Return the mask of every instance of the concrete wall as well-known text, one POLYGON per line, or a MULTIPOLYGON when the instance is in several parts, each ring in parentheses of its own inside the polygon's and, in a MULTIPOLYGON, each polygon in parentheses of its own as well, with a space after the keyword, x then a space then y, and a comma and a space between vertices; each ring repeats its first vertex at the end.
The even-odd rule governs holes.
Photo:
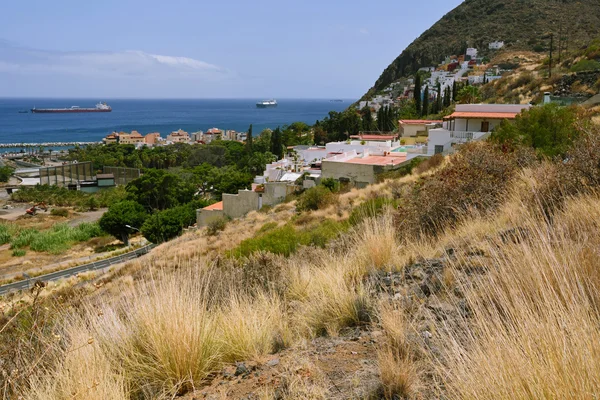
POLYGON ((362 164, 357 164, 329 161, 324 160, 322 163, 322 178, 333 178, 338 180, 341 178, 347 178, 358 187, 363 187, 369 184, 372 184, 376 182, 376 175, 384 171, 384 167, 362 164))
POLYGON ((246 190, 242 191, 239 191, 237 195, 229 194, 223 194, 223 210, 225 215, 231 218, 238 218, 243 216, 252 211, 260 209, 260 194, 253 191, 246 190))
POLYGON ((400 128, 401 136, 404 137, 415 137, 420 135, 425 136, 427 135, 427 129, 425 125, 417 125, 408 124, 404 125, 401 125, 400 128))
POLYGON ((206 210, 199 209, 197 212, 197 226, 198 228, 206 226, 212 222, 220 218, 224 217, 224 213, 223 210, 206 210))
POLYGON ((288 182, 268 182, 264 184, 265 189, 262 198, 262 206, 271 206, 276 205, 284 201, 288 194, 288 182))

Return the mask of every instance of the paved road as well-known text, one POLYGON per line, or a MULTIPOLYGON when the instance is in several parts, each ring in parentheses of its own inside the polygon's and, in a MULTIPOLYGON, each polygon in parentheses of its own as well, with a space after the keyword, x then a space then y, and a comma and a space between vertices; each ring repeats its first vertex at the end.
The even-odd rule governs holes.
POLYGON ((1 286, 0 287, 0 295, 15 291, 28 289, 33 286, 36 281, 40 281, 47 282, 69 277, 82 272, 98 270, 110 267, 110 266, 134 259, 149 252, 156 245, 150 244, 134 251, 117 256, 112 258, 99 261, 47 274, 1 286))

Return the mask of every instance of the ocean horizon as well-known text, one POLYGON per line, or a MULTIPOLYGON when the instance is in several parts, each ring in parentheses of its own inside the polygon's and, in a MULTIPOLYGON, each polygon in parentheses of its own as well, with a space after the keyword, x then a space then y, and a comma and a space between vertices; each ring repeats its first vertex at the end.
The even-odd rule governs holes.
POLYGON ((278 98, 278 107, 262 109, 255 107, 257 102, 265 99, 240 98, 236 99, 121 99, 45 98, 0 98, 0 143, 81 142, 101 141, 103 137, 114 131, 129 131, 136 130, 143 134, 158 132, 164 137, 174 130, 182 129, 188 132, 205 131, 214 127, 227 130, 246 131, 251 123, 255 136, 266 128, 274 128, 299 121, 311 124, 326 117, 330 111, 343 111, 356 99, 340 99, 344 102, 337 102, 332 99, 294 99, 278 98), (112 107, 111 113, 44 114, 18 113, 33 108, 64 108, 73 106, 92 107, 100 100, 104 101, 112 107))

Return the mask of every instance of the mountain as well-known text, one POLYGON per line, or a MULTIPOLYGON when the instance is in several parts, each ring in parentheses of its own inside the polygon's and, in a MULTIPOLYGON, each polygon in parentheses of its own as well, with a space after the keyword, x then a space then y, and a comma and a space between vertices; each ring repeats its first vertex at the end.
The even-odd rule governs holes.
POLYGON ((565 49, 572 49, 600 35, 600 0, 467 0, 447 14, 406 48, 383 72, 372 88, 362 98, 368 97, 383 89, 396 80, 414 73, 418 68, 438 64, 444 57, 455 54, 464 54, 466 47, 475 47, 485 54, 489 43, 497 40, 505 42, 507 49, 543 51, 549 47, 549 33, 554 33, 554 48, 558 48, 559 38, 562 38, 561 47, 565 49))

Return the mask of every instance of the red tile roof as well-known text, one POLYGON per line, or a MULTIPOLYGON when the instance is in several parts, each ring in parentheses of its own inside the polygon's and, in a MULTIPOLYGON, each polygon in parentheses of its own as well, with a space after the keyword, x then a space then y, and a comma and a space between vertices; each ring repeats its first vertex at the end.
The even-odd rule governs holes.
POLYGON ((444 121, 438 120, 400 120, 399 122, 400 124, 411 125, 419 125, 437 123, 441 123, 444 121))
POLYGON ((359 157, 344 161, 342 162, 347 163, 356 164, 375 165, 383 166, 390 165, 397 165, 401 163, 406 161, 406 157, 396 156, 369 156, 365 157, 359 157))
POLYGON ((519 113, 509 112, 454 112, 454 113, 444 118, 445 119, 468 118, 473 118, 494 119, 515 119, 519 113))
POLYGON ((217 203, 215 203, 211 205, 204 208, 202 209, 205 210, 209 211, 212 210, 223 210, 223 201, 217 203))

